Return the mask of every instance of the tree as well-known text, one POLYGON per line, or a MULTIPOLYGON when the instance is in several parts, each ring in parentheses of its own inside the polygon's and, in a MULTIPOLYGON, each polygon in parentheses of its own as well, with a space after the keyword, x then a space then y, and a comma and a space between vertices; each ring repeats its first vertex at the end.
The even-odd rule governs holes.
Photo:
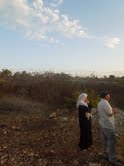
POLYGON ((12 72, 11 71, 7 69, 3 69, 1 73, 0 71, 0 77, 5 78, 5 79, 8 78, 12 77, 12 72))
POLYGON ((114 79, 116 77, 113 75, 109 75, 110 80, 111 79, 114 79))

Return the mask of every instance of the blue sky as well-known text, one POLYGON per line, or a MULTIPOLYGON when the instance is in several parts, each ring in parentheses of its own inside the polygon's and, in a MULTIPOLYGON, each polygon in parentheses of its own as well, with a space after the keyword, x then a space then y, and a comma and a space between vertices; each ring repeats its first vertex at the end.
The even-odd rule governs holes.
POLYGON ((9 69, 13 71, 20 71, 24 70, 29 71, 46 71, 63 72, 84 75, 93 72, 97 74, 111 74, 124 73, 124 29, 124 0, 0 0, 0 69, 9 69))

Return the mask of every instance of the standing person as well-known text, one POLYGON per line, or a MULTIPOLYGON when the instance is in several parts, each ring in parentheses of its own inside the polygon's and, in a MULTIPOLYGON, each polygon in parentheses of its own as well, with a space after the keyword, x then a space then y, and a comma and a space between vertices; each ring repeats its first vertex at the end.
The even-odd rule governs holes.
POLYGON ((112 108, 110 104, 109 105, 110 96, 109 92, 105 91, 101 93, 101 100, 98 104, 98 111, 100 119, 101 134, 101 138, 103 146, 103 154, 105 158, 108 158, 109 162, 113 165, 121 165, 121 163, 117 160, 115 152, 116 145, 116 141, 115 126, 114 116, 116 113, 117 112, 115 108, 112 108))
POLYGON ((88 95, 85 93, 81 93, 78 98, 77 102, 77 106, 79 115, 79 119, 80 133, 80 140, 79 144, 78 144, 81 150, 83 150, 89 148, 91 145, 92 147, 92 138, 91 123, 91 105, 88 100, 87 97, 88 95))

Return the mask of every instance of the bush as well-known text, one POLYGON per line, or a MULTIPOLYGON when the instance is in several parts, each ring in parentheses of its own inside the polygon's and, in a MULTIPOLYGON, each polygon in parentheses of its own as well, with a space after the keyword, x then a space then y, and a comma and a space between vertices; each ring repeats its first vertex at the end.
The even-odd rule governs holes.
MULTIPOLYGON (((70 108, 73 109, 71 108, 76 108, 76 105, 78 97, 79 96, 81 92, 77 91, 74 91, 70 97, 65 97, 65 102, 64 106, 70 109, 70 108)), ((95 91, 91 89, 85 89, 83 92, 88 94, 88 98, 91 103, 91 105, 95 108, 96 108, 98 103, 100 99, 96 92, 97 91, 95 91)))
POLYGON ((79 93, 78 91, 74 91, 70 97, 65 97, 65 101, 64 106, 68 108, 69 109, 76 109, 76 105, 79 93))
POLYGON ((124 79, 120 78, 114 78, 114 80, 110 78, 102 78, 100 79, 93 76, 91 77, 73 77, 67 74, 61 73, 46 72, 42 73, 27 73, 26 71, 20 72, 16 72, 13 76, 11 72, 12 71, 4 70, 1 72, 0 79, 0 97, 13 95, 14 96, 22 98, 28 100, 32 100, 35 102, 37 102, 51 104, 58 107, 63 106, 65 106, 72 109, 73 107, 75 110, 78 96, 81 92, 86 92, 88 95, 88 97, 94 107, 96 107, 99 100, 99 96, 96 94, 101 92, 101 90, 105 89, 111 92, 112 96, 111 101, 113 106, 123 109, 124 107, 123 101, 124 95, 124 79))

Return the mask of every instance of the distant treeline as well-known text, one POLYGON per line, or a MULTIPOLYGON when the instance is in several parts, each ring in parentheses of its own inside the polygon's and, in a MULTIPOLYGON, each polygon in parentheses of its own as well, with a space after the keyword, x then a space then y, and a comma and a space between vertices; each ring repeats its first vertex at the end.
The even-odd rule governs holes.
POLYGON ((89 96, 92 101, 95 107, 99 99, 99 95, 102 90, 108 90, 112 96, 112 104, 117 107, 124 109, 123 98, 124 100, 124 76, 120 77, 117 77, 113 75, 107 76, 100 78, 97 77, 91 73, 91 75, 86 77, 76 76, 72 76, 68 74, 64 73, 56 73, 49 71, 41 72, 29 73, 25 71, 13 73, 9 70, 7 69, 3 69, 0 73, 0 97, 9 96, 14 96, 23 98, 34 101, 33 100, 44 103, 48 103, 53 104, 57 106, 66 106, 71 108, 75 108, 76 100, 78 95, 82 92, 86 92, 90 95, 89 96))

